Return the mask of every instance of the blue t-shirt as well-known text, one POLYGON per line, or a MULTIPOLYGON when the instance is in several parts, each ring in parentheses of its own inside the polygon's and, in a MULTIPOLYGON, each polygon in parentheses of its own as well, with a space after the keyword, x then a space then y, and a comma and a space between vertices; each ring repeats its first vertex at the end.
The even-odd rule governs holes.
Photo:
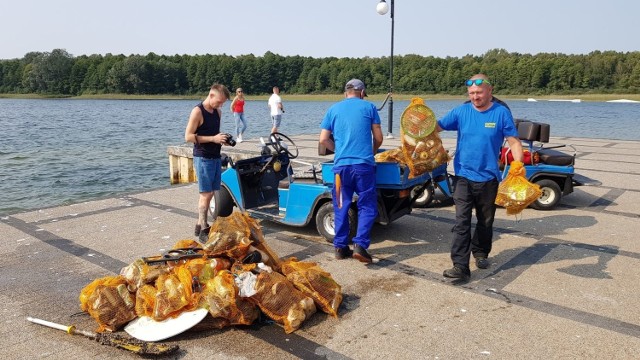
POLYGON ((511 136, 518 137, 511 112, 505 107, 495 102, 491 107, 483 112, 476 110, 471 103, 465 103, 455 108, 437 122, 443 130, 457 130, 457 146, 454 158, 454 170, 456 175, 478 182, 484 182, 494 179, 501 180, 501 175, 498 164, 499 155, 504 139, 511 136))
POLYGON ((340 166, 358 164, 366 164, 375 165, 375 161, 373 151, 373 141, 371 128, 373 124, 380 124, 381 122, 375 105, 367 101, 355 97, 353 98, 348 98, 330 107, 323 119, 321 125, 322 129, 332 131, 335 144, 334 166, 340 166))

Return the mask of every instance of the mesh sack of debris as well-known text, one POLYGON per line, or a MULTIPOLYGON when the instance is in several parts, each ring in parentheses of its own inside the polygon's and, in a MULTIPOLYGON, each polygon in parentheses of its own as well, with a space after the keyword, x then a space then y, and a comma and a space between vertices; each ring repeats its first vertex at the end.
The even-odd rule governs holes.
POLYGON ((405 166, 406 162, 401 148, 395 148, 397 149, 392 149, 377 153, 375 156, 375 162, 395 162, 405 166))
POLYGON ((438 133, 434 131, 417 142, 415 147, 411 155, 410 175, 415 177, 424 173, 433 171, 437 167, 450 161, 450 157, 448 153, 444 148, 438 133))
POLYGON ((207 281, 204 288, 200 302, 201 307, 207 308, 213 318, 221 318, 227 320, 226 322, 219 321, 216 326, 237 325, 249 325, 259 317, 259 310, 257 306, 248 299, 243 298, 238 295, 238 290, 235 284, 234 276, 229 270, 222 270, 213 278, 207 281))
POLYGON ((162 275, 157 279, 155 286, 157 290, 153 315, 154 320, 161 321, 170 317, 174 317, 185 311, 196 309, 199 299, 200 292, 193 292, 193 274, 184 266, 179 266, 174 268, 171 273, 162 275))
POLYGON ((295 258, 291 258, 283 262, 282 267, 282 272, 294 285, 300 291, 314 299, 316 305, 323 311, 335 317, 338 317, 338 309, 342 301, 341 286, 332 278, 331 274, 325 271, 316 262, 307 262, 299 261, 295 258))
POLYGON ((156 288, 152 285, 148 284, 144 284, 138 288, 136 292, 135 311, 137 316, 141 317, 143 316, 152 317, 154 311, 155 305, 155 301, 157 292, 156 288))
POLYGON ((508 215, 516 215, 518 214, 541 196, 542 192, 539 186, 528 181, 525 176, 525 172, 523 163, 519 161, 513 161, 506 178, 499 184, 498 193, 496 197, 495 204, 505 208, 508 215))
POLYGON ((97 279, 82 289, 79 297, 81 309, 89 313, 98 323, 99 327, 96 332, 110 331, 115 331, 136 317, 135 308, 135 296, 128 291, 126 279, 122 276, 109 276, 97 279))
POLYGON ((120 274, 127 280, 128 287, 131 292, 136 292, 138 288, 145 284, 153 284, 159 276, 170 272, 172 269, 165 264, 159 264, 149 265, 142 259, 137 259, 132 263, 121 269, 120 274))
POLYGON ((216 276, 220 271, 225 270, 229 270, 232 264, 231 260, 227 258, 217 257, 215 258, 210 258, 205 260, 205 263, 198 274, 198 278, 199 282, 203 284, 216 276))
POLYGON ((261 272, 257 277, 255 288, 256 294, 251 297, 258 305, 262 311, 270 318, 283 326, 286 333, 290 333, 298 329, 306 319, 316 312, 316 307, 313 299, 296 289, 292 283, 283 275, 275 271, 273 272, 261 272))
POLYGON ((241 231, 226 232, 210 231, 208 241, 203 247, 206 252, 212 256, 225 256, 238 261, 244 258, 247 254, 251 245, 251 240, 241 231))
POLYGON ((410 169, 409 179, 433 170, 438 166, 445 163, 450 160, 448 155, 436 130, 437 123, 435 114, 424 102, 422 98, 413 98, 408 106, 403 112, 400 119, 401 141, 401 146, 405 160, 410 169))
POLYGON ((277 255, 267 244, 264 238, 258 221, 250 217, 248 213, 235 211, 229 217, 218 217, 211 226, 208 241, 203 247, 209 256, 225 256, 237 261, 241 262, 251 250, 251 246, 260 251, 263 255, 263 262, 277 271, 280 265, 280 259, 277 255))

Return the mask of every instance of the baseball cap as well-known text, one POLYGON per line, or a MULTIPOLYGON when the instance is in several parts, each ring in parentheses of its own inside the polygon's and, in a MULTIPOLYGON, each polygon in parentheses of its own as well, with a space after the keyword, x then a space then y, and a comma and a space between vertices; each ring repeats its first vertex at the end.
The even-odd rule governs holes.
POLYGON ((345 86, 345 90, 353 89, 354 90, 359 90, 363 92, 363 96, 367 96, 366 92, 365 91, 365 83, 358 79, 352 79, 347 82, 345 86))

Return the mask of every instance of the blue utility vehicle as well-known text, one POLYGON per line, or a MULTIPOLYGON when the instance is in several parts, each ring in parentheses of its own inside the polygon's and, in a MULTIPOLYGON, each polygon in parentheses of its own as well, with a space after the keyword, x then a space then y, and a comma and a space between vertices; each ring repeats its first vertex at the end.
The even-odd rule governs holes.
MULTIPOLYGON (((290 138, 280 133, 272 133, 267 142, 262 140, 261 155, 232 162, 222 174, 221 190, 217 192, 212 201, 210 210, 213 217, 230 215, 234 207, 247 212, 254 217, 268 220, 287 225, 302 227, 314 223, 319 234, 332 243, 334 235, 334 215, 331 191, 332 192, 334 175, 332 171, 333 162, 327 161, 318 166, 294 160, 299 154, 298 148, 290 138), (310 176, 303 178, 294 174, 294 163, 298 165, 311 166, 310 176)), ((419 194, 436 179, 440 188, 450 195, 448 177, 445 164, 428 173, 409 179, 409 168, 394 162, 378 163, 376 170, 376 186, 378 194, 378 223, 385 225, 412 211, 413 203, 419 194)), ((357 229, 357 209, 355 196, 349 208, 350 230, 352 237, 357 229)))
MULTIPOLYGON (((542 191, 541 197, 529 206, 535 209, 540 210, 550 210, 555 208, 563 196, 570 194, 574 191, 574 186, 599 186, 602 182, 575 173, 576 148, 571 145, 563 145, 548 147, 543 146, 549 142, 550 128, 549 124, 520 119, 515 119, 516 128, 518 129, 519 137, 523 144, 523 149, 529 152, 525 156, 524 163, 526 172, 526 176, 529 182, 539 185, 542 191), (563 152, 555 149, 572 148, 572 154, 563 152)), ((504 167, 505 174, 509 171, 509 151, 504 149, 500 160, 504 167)))

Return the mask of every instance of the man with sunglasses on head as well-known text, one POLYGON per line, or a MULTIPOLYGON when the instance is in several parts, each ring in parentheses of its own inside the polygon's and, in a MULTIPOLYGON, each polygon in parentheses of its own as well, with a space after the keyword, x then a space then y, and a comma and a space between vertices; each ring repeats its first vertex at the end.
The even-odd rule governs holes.
POLYGON ((493 87, 485 74, 477 74, 465 82, 469 101, 455 108, 438 121, 437 130, 457 131, 457 141, 454 162, 454 191, 453 196, 456 212, 456 223, 452 230, 454 234, 451 251, 453 267, 444 271, 443 276, 465 282, 470 279, 469 257, 473 254, 477 268, 486 270, 490 265, 488 257, 492 247, 493 225, 496 209, 495 201, 501 176, 498 163, 501 148, 505 137, 516 161, 523 161, 523 149, 510 110, 495 99, 492 94, 493 87), (472 212, 475 208, 477 222, 473 233, 471 232, 472 212))

